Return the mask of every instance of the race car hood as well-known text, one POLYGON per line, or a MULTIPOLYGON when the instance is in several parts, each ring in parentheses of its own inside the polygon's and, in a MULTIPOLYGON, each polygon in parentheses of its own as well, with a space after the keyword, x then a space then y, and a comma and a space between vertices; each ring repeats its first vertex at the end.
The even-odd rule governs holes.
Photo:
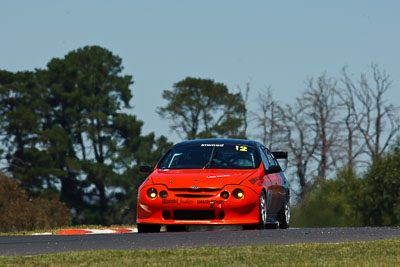
POLYGON ((200 188, 221 188, 228 184, 240 184, 244 180, 249 177, 255 175, 258 171, 258 169, 235 170, 231 170, 199 169, 182 170, 161 169, 157 169, 151 174, 151 178, 154 184, 162 184, 166 186, 170 189, 177 188, 191 188, 195 187, 200 188))

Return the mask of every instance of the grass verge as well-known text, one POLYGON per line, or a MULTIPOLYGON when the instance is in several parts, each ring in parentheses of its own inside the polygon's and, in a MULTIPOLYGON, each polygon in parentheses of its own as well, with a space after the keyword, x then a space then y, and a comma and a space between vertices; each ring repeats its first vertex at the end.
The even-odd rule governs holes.
POLYGON ((192 249, 154 250, 108 251, 73 252, 33 256, 29 257, 21 256, 12 256, 0 257, 0 266, 170 266, 270 266, 400 266, 400 239, 393 239, 381 241, 317 244, 300 244, 284 246, 271 245, 267 246, 227 247, 228 248, 212 247, 192 249))

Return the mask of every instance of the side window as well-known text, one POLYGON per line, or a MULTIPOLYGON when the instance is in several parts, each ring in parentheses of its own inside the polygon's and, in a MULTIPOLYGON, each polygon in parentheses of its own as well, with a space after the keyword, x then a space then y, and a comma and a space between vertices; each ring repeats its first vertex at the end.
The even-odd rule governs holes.
POLYGON ((264 149, 264 147, 260 147, 261 149, 260 153, 261 157, 261 159, 263 163, 265 169, 268 169, 270 165, 270 162, 266 156, 264 152, 265 147, 264 149))
POLYGON ((264 148, 264 151, 271 165, 275 165, 279 166, 279 165, 277 161, 273 156, 268 149, 264 148))

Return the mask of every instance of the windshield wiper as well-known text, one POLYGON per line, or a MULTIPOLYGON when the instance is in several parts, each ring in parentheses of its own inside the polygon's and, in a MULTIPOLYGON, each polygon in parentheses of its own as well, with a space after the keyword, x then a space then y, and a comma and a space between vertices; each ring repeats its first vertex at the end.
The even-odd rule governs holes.
POLYGON ((217 149, 215 153, 213 153, 215 148, 216 147, 214 147, 209 160, 204 166, 203 169, 205 169, 211 167, 213 161, 216 157, 219 151, 219 149, 217 149))

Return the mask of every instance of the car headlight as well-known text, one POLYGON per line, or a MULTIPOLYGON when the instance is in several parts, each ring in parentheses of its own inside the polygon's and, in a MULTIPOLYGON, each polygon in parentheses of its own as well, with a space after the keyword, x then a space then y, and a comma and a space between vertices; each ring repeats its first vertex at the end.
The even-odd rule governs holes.
POLYGON ((227 191, 223 191, 220 195, 222 198, 227 199, 229 198, 229 192, 227 191))
POLYGON ((237 199, 242 199, 244 197, 244 193, 242 189, 237 188, 237 189, 234 190, 232 194, 233 194, 233 196, 237 199))
POLYGON ((168 195, 166 191, 164 190, 160 192, 159 195, 161 198, 166 198, 168 195))
POLYGON ((157 196, 157 190, 155 188, 151 188, 147 190, 147 196, 152 199, 155 199, 157 196))

